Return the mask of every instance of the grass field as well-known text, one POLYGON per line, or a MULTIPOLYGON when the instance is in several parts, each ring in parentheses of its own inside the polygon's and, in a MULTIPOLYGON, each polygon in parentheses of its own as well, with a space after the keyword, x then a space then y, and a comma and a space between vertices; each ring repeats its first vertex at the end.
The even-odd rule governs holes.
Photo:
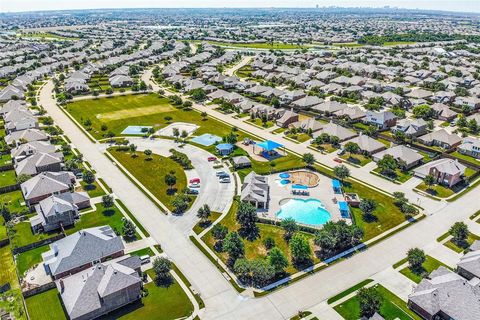
POLYGON ((105 192, 100 186, 97 181, 96 179, 91 185, 89 185, 83 181, 81 181, 81 185, 83 190, 87 192, 90 197, 93 198, 105 195, 106 194, 105 192))
POLYGON ((219 212, 211 212, 210 218, 208 219, 208 223, 202 223, 201 221, 196 224, 193 228, 193 230, 196 234, 200 234, 204 229, 208 227, 215 221, 220 217, 221 213, 219 212))
POLYGON ((223 136, 227 134, 231 131, 231 127, 223 123, 213 119, 207 118, 203 120, 200 113, 193 110, 187 110, 175 108, 169 103, 168 99, 159 97, 157 94, 138 94, 88 100, 82 100, 69 103, 66 107, 69 113, 86 128, 84 124, 85 120, 89 119, 92 123, 90 133, 97 139, 103 138, 108 131, 112 131, 115 135, 119 135, 127 126, 132 125, 152 126, 156 129, 163 127, 172 122, 186 122, 199 125, 201 127, 194 133, 197 135, 208 133, 223 136), (107 130, 103 131, 101 129, 102 124, 107 125, 107 130), (165 120, 165 117, 170 117, 174 120, 169 121, 165 120))
POLYGON ((170 193, 169 188, 164 180, 165 175, 174 170, 177 180, 176 185, 173 187, 179 191, 183 190, 187 185, 187 180, 183 168, 177 163, 171 159, 154 154, 152 154, 152 160, 147 161, 144 153, 137 152, 138 157, 132 158, 130 152, 118 151, 114 148, 110 148, 109 152, 137 179, 161 202, 170 210, 174 209, 170 202, 174 199, 175 195, 170 193))
POLYGON ((478 166, 480 163, 480 161, 473 157, 466 155, 463 154, 457 151, 454 152, 449 155, 451 155, 459 159, 461 159, 468 162, 478 166))
POLYGON ((36 265, 42 262, 41 254, 49 250, 49 245, 45 245, 22 253, 17 255, 16 261, 18 270, 20 276, 24 276, 27 270, 36 265))
POLYGON ((49 238, 55 236, 59 234, 59 232, 41 233, 33 234, 30 223, 31 222, 25 221, 24 222, 20 222, 14 225, 12 229, 14 231, 11 237, 11 242, 13 247, 20 247, 49 238))
MULTIPOLYGON (((109 319, 136 320, 141 319, 145 320, 149 319, 164 320, 176 319, 189 316, 193 311, 193 306, 188 297, 176 281, 167 288, 157 286, 154 282, 147 283, 144 287, 148 291, 148 295, 137 302, 124 307, 108 315, 100 318, 104 320, 109 319)), ((153 270, 148 270, 147 272, 151 278, 155 277, 153 270)))
POLYGON ((339 157, 351 163, 361 166, 363 166, 367 164, 372 161, 371 158, 369 158, 361 154, 352 154, 346 153, 342 155, 339 157))
POLYGON ((420 274, 424 272, 428 274, 437 269, 441 266, 443 266, 449 268, 448 266, 439 261, 432 257, 427 255, 425 261, 422 265, 423 269, 421 272, 416 272, 412 271, 409 267, 404 268, 401 270, 399 272, 410 279, 416 283, 419 283, 422 279, 422 275, 420 274))
MULTIPOLYGON (((387 320, 402 319, 400 320, 420 319, 414 312, 409 309, 405 302, 381 285, 376 285, 375 287, 383 298, 383 302, 379 314, 387 320)), ((360 305, 357 296, 355 296, 336 306, 334 308, 345 320, 356 320, 361 318, 360 311, 360 305)))
POLYGON ((67 318, 64 312, 61 302, 60 294, 56 288, 54 288, 39 294, 29 297, 25 300, 26 304, 29 314, 31 320, 66 320, 67 318))
POLYGON ((153 256, 155 255, 153 251, 150 247, 146 247, 148 248, 141 249, 133 252, 128 253, 133 256, 140 256, 138 257, 145 255, 153 256))
POLYGON ((436 184, 429 187, 423 182, 420 183, 420 184, 415 187, 415 188, 433 195, 440 198, 446 198, 451 196, 456 193, 451 189, 437 184, 436 184))
POLYGON ((6 170, 8 171, 4 171, 0 172, 0 187, 10 186, 11 185, 15 185, 16 183, 16 175, 15 170, 6 170))
POLYGON ((10 283, 12 289, 20 288, 19 286, 14 263, 12 254, 9 246, 5 246, 0 248, 0 283, 2 284, 6 283, 10 283))
POLYGON ((463 246, 459 246, 455 243, 451 239, 445 243, 444 244, 445 246, 458 253, 460 253, 467 249, 472 245, 474 241, 479 240, 480 240, 480 237, 470 232, 469 233, 469 234, 465 244, 463 246))

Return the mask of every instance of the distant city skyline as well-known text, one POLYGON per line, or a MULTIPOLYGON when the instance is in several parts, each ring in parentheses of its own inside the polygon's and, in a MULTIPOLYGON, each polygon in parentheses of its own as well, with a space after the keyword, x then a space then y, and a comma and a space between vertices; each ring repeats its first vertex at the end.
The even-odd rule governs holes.
POLYGON ((147 0, 86 0, 79 2, 48 0, 16 0, 12 1, 0 1, 0 12, 38 11, 45 10, 93 9, 110 8, 202 8, 206 7, 217 8, 235 7, 254 8, 284 7, 301 8, 309 8, 334 6, 341 7, 373 7, 378 8, 386 6, 409 9, 441 10, 445 11, 466 12, 471 12, 480 13, 480 0, 462 0, 458 1, 444 0, 384 0, 380 1, 376 0, 340 0, 336 1, 328 0, 308 0, 302 1, 300 6, 298 0, 265 0, 260 2, 256 0, 241 0, 235 1, 234 5, 223 0, 182 0, 184 1, 172 0, 155 1, 147 0))

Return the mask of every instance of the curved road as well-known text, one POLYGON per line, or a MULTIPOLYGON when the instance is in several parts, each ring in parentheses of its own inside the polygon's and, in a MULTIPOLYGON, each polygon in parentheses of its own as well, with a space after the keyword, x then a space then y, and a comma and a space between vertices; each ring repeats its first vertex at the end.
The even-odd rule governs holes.
POLYGON ((472 190, 456 202, 444 204, 435 214, 428 217, 361 253, 286 287, 261 298, 251 298, 238 294, 217 269, 189 240, 182 231, 164 215, 157 208, 112 162, 105 157, 101 150, 101 146, 88 140, 81 130, 57 107, 52 96, 53 83, 49 81, 42 89, 40 95, 40 103, 54 120, 65 132, 87 160, 150 233, 155 240, 161 244, 167 255, 173 259, 205 301, 206 309, 200 313, 201 319, 287 319, 296 314, 298 310, 307 310, 318 305, 335 294, 389 268, 396 262, 405 257, 407 250, 413 247, 425 248, 427 252, 436 242, 436 238, 445 232, 454 222, 466 219, 480 208, 480 204, 477 200, 480 190, 480 186, 472 190))

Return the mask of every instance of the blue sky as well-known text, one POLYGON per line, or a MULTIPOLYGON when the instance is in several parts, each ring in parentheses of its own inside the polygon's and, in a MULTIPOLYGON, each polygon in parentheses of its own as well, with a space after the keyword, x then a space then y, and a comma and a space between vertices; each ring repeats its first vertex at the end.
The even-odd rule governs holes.
POLYGON ((480 0, 371 0, 301 0, 265 0, 261 1, 255 0, 237 0, 233 2, 226 0, 164 0, 160 1, 144 0, 93 0, 71 1, 49 0, 0 0, 0 12, 66 9, 116 8, 135 8, 146 7, 150 8, 155 7, 159 8, 163 7, 255 7, 313 7, 318 4, 321 8, 322 6, 363 7, 375 7, 388 6, 413 9, 417 8, 424 9, 431 9, 451 11, 476 12, 480 13, 480 0))

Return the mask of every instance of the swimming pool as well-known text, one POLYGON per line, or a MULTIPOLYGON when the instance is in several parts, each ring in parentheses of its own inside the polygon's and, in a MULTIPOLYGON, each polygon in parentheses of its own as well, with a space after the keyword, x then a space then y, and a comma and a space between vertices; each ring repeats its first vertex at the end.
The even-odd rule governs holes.
POLYGON ((280 178, 285 179, 289 178, 290 176, 290 174, 285 172, 281 173, 279 175, 280 178))
POLYGON ((314 199, 299 199, 293 198, 281 205, 280 211, 277 212, 276 217, 280 219, 290 218, 294 219, 298 223, 316 226, 320 226, 326 223, 331 220, 331 215, 325 208, 321 201, 314 199))
POLYGON ((121 134, 132 135, 140 134, 144 134, 147 133, 142 131, 144 128, 148 130, 152 128, 152 126, 127 126, 121 133, 121 134))
POLYGON ((282 179, 281 181, 280 179, 280 184, 282 185, 286 185, 290 183, 290 180, 286 179, 282 179))
POLYGON ((191 139, 192 142, 200 144, 204 146, 209 146, 214 144, 222 140, 221 138, 215 135, 209 134, 205 134, 198 136, 191 139))

